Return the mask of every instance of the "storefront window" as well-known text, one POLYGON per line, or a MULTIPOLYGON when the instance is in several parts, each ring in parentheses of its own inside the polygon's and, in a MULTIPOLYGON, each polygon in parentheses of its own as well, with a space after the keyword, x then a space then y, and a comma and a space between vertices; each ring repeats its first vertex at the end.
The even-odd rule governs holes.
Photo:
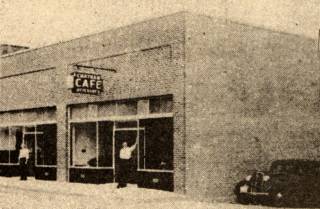
POLYGON ((73 165, 76 166, 95 166, 93 161, 95 160, 96 156, 96 123, 83 123, 79 124, 74 124, 73 129, 74 142, 73 149, 73 165))
POLYGON ((173 118, 161 118, 159 119, 148 119, 140 120, 140 127, 145 129, 144 136, 140 133, 139 140, 139 169, 154 169, 169 170, 173 170, 173 118))
POLYGON ((9 163, 9 158, 10 142, 9 129, 7 128, 0 128, 0 163, 9 163))
POLYGON ((79 167, 112 167, 112 150, 113 126, 113 122, 104 121, 102 122, 95 122, 81 123, 73 124, 72 127, 73 142, 71 151, 72 161, 72 166, 79 167), (98 135, 97 132, 97 127, 98 129, 98 135))
POLYGON ((49 124, 47 125, 38 125, 37 128, 37 136, 36 134, 37 145, 36 150, 37 148, 37 165, 56 165, 57 151, 56 147, 57 139, 56 132, 57 134, 57 129, 55 124, 49 124))
MULTIPOLYGON (((20 148, 21 142, 21 134, 19 135, 20 132, 18 133, 16 128, 1 127, 0 130, 0 163, 17 163, 18 153, 20 148)), ((21 132, 21 129, 17 129, 20 130, 21 132)))
POLYGON ((10 127, 11 141, 11 145, 14 145, 14 150, 11 150, 10 153, 10 163, 18 163, 19 150, 20 150, 23 137, 22 127, 10 127))
POLYGON ((139 134, 139 145, 137 150, 139 155, 137 160, 139 169, 173 170, 173 119, 167 114, 160 113, 172 113, 173 109, 173 96, 166 95, 149 98, 115 101, 111 101, 90 105, 86 104, 71 106, 71 126, 70 132, 72 140, 70 142, 70 161, 72 167, 94 167, 109 168, 115 166, 113 157, 118 156, 116 152, 118 148, 114 142, 116 137, 113 134, 117 131, 132 131, 139 134), (150 119, 150 117, 166 117, 164 118, 154 118, 150 119), (145 114, 147 119, 141 119, 145 114), (159 113, 159 115, 153 115, 153 113, 159 113), (87 118, 94 119, 88 121, 87 118))

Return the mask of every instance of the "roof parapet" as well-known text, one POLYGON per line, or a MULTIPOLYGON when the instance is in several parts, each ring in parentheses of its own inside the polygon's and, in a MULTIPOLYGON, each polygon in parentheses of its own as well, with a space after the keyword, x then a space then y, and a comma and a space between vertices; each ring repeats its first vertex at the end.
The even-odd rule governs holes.
POLYGON ((4 44, 0 44, 0 56, 10 54, 18 51, 23 50, 29 49, 29 47, 23 46, 14 45, 4 44))

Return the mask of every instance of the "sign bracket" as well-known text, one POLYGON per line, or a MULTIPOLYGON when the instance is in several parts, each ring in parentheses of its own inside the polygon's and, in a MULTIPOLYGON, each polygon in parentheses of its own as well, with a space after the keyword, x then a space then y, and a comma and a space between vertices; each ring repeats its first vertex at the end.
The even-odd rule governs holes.
POLYGON ((84 65, 76 64, 74 66, 78 68, 78 69, 81 68, 93 69, 102 70, 106 71, 117 72, 115 69, 109 68, 97 67, 84 65))

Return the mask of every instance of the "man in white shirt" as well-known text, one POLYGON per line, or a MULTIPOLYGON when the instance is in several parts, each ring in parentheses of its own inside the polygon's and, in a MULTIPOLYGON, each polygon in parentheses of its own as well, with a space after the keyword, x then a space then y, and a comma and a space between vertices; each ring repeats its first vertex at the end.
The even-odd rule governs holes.
POLYGON ((29 159, 29 155, 30 151, 29 150, 25 144, 23 144, 22 143, 21 148, 19 152, 19 156, 20 172, 21 176, 20 180, 27 180, 28 171, 28 167, 27 164, 29 159))
POLYGON ((120 159, 118 175, 118 180, 119 182, 117 188, 119 188, 126 187, 130 170, 130 161, 132 156, 132 152, 135 150, 137 143, 136 141, 135 144, 130 147, 128 146, 127 142, 123 142, 122 147, 120 151, 119 157, 120 159))

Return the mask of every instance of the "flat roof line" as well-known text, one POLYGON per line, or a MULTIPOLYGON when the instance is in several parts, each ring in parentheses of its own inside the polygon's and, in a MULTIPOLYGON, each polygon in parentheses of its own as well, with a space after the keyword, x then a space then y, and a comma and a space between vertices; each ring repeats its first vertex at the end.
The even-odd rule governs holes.
POLYGON ((32 48, 4 55, 0 56, 0 59, 20 54, 27 53, 33 51, 62 44, 77 40, 84 38, 92 37, 97 36, 104 33, 112 32, 133 26, 157 20, 177 15, 177 14, 181 14, 190 13, 187 11, 181 11, 174 13, 160 16, 156 17, 148 18, 144 20, 121 26, 94 33, 71 39, 54 43, 48 45, 42 46, 36 48, 32 48))

